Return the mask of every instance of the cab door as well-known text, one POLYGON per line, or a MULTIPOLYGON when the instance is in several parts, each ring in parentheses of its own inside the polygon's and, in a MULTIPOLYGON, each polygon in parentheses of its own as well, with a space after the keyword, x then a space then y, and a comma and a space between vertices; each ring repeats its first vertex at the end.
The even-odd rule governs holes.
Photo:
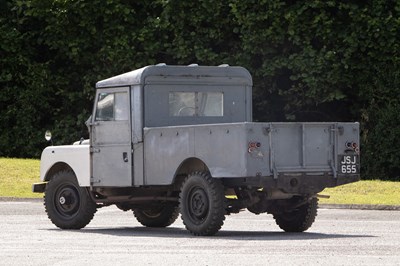
POLYGON ((96 102, 92 117, 91 130, 90 146, 92 169, 91 186, 106 186, 123 187, 132 186, 133 182, 132 171, 133 166, 132 157, 131 128, 130 95, 129 87, 98 89, 96 95, 96 102))

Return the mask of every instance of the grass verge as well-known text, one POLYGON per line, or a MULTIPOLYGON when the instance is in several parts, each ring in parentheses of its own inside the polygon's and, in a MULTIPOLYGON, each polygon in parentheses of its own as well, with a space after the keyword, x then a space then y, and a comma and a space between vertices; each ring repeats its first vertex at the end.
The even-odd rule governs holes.
POLYGON ((400 182, 385 181, 375 180, 367 180, 332 188, 328 188, 318 194, 326 195, 330 195, 330 199, 320 199, 319 202, 325 204, 356 204, 379 205, 400 205, 400 182))
POLYGON ((0 197, 6 197, 29 198, 38 198, 44 196, 40 193, 32 193, 32 184, 36 182, 40 182, 39 175, 40 177, 40 161, 33 159, 20 159, 4 158, 0 158, 0 197))
MULTIPOLYGON (((400 205, 400 182, 395 182, 374 180, 372 181, 362 181, 333 188, 328 188, 319 194, 330 195, 329 199, 320 198, 320 203, 327 204, 359 204, 394 205, 400 205)), ((39 177, 39 160, 29 159, 20 159, 0 158, 0 197, 31 198, 39 198, 43 196, 41 193, 31 193, 32 183, 40 182, 39 177)))

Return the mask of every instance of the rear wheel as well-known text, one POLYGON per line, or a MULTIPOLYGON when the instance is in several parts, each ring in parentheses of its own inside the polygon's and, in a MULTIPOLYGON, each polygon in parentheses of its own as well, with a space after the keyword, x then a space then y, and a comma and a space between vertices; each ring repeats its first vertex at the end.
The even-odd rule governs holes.
POLYGON ((312 198, 311 200, 304 204, 292 210, 273 215, 276 222, 278 226, 282 229, 287 232, 301 232, 305 231, 310 228, 314 221, 317 215, 318 202, 318 198, 312 198))
POLYGON ((53 224, 62 229, 80 229, 86 226, 92 219, 97 209, 95 204, 89 195, 87 189, 80 187, 73 172, 71 171, 62 171, 55 174, 47 184, 44 197, 44 202, 46 213, 53 224))
POLYGON ((179 214, 179 208, 170 204, 162 205, 158 207, 154 207, 145 209, 134 209, 133 211, 134 215, 138 221, 143 225, 149 227, 166 227, 172 224, 177 218, 179 214))
POLYGON ((188 176, 182 187, 180 195, 180 204, 182 219, 186 227, 192 234, 201 236, 208 235, 213 235, 217 233, 222 226, 225 218, 225 202, 224 187, 219 179, 213 179, 208 172, 194 172, 188 176))

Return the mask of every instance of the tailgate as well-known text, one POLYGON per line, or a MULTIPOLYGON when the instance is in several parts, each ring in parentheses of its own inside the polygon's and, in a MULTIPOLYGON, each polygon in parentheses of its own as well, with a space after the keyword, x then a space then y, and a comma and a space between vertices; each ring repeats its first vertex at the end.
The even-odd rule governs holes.
POLYGON ((329 174, 335 177, 339 175, 359 175, 359 123, 269 123, 270 168, 276 179, 279 174, 292 173, 300 173, 308 175, 322 175, 329 174))

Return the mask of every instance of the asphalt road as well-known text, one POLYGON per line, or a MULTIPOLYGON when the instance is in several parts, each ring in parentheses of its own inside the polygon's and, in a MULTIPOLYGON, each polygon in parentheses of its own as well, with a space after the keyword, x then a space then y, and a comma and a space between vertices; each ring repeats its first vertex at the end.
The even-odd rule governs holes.
POLYGON ((321 209, 314 225, 306 233, 284 233, 276 226, 272 216, 265 214, 256 216, 248 212, 228 216, 222 229, 215 237, 193 237, 185 230, 180 218, 170 227, 165 229, 154 229, 142 227, 129 212, 124 212, 112 207, 100 209, 93 220, 85 229, 74 231, 57 229, 48 219, 40 202, 0 202, 0 265, 182 265, 394 265, 400 265, 400 211, 355 210, 337 209, 321 209))

